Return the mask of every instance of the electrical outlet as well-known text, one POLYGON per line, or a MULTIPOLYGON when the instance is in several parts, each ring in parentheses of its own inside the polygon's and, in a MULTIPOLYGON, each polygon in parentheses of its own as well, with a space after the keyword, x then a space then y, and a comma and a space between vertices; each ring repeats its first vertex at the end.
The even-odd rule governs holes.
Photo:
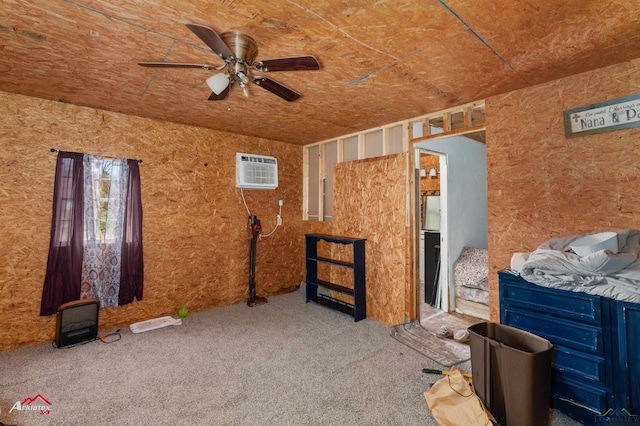
POLYGON ((279 215, 277 215, 277 225, 280 226, 282 225, 282 217, 279 215))
POLYGON ((278 198, 278 206, 282 207, 281 206, 283 205, 283 200, 282 198, 278 198))

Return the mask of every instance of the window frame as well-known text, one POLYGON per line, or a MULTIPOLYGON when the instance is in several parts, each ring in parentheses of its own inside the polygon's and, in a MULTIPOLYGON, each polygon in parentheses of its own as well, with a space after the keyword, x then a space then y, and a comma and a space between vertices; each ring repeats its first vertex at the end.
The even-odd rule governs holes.
MULTIPOLYGON (((341 137, 303 146, 303 220, 318 221, 332 221, 332 213, 327 215, 326 205, 333 202, 332 196, 327 197, 327 191, 322 189, 329 185, 333 185, 333 176, 327 176, 326 169, 344 161, 345 147, 345 141, 351 142, 353 138, 357 138, 357 158, 349 161, 353 161, 399 153, 408 151, 409 147, 408 142, 409 138, 406 125, 403 121, 356 133, 354 133, 341 137), (313 211, 310 207, 310 193, 309 186, 315 178, 318 183, 318 211, 313 211), (311 176, 309 171, 314 160, 309 154, 312 147, 318 147, 318 153, 317 164, 318 176, 311 176), (381 131, 381 138, 373 143, 382 145, 382 149, 372 150, 374 144, 367 143, 366 136, 381 131), (327 164, 328 159, 326 150, 328 145, 336 143, 336 149, 335 162, 327 164), (402 141, 390 141, 391 129, 402 127, 402 141), (402 146, 402 151, 392 148, 402 146), (367 155, 372 152, 376 155, 367 155)), ((316 170, 315 164, 312 169, 316 170)))
POLYGON ((378 127, 303 146, 303 220, 318 221, 328 221, 323 212, 326 203, 332 203, 332 199, 328 200, 321 190, 322 185, 333 184, 332 180, 328 182, 325 175, 326 165, 325 146, 330 143, 337 142, 337 154, 335 163, 344 162, 345 140, 351 142, 352 138, 357 138, 357 146, 358 152, 357 159, 346 161, 354 161, 377 156, 367 156, 367 147, 371 152, 372 144, 366 142, 366 135, 381 131, 383 136, 376 144, 382 144, 382 156, 404 152, 408 152, 414 143, 424 140, 473 133, 486 127, 485 110, 485 100, 480 100, 433 113, 424 115, 378 127), (318 212, 310 211, 310 196, 309 185, 315 178, 318 183, 318 212), (310 176, 309 170, 312 162, 316 159, 310 158, 309 151, 313 147, 318 147, 318 153, 317 164, 318 176, 310 176), (398 143, 394 132, 397 128, 401 128, 402 144, 398 143), (402 145, 402 151, 397 150, 402 145), (436 126, 439 122, 441 127, 436 126))

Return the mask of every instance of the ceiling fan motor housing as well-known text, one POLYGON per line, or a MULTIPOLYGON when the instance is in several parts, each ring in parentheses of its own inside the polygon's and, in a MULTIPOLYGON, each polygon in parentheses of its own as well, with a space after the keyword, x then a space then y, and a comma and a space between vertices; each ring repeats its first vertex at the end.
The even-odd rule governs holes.
POLYGON ((237 61, 242 62, 249 66, 253 63, 258 53, 258 46, 254 39, 247 35, 237 30, 223 32, 220 36, 223 41, 230 49, 237 61))

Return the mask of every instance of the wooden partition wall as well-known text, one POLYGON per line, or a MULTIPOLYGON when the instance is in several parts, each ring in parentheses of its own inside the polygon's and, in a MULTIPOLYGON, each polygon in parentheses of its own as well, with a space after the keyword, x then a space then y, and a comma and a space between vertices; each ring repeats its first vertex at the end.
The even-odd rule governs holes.
MULTIPOLYGON (((366 266, 367 316, 390 325, 405 323, 405 317, 416 313, 412 309, 415 299, 411 276, 411 239, 407 216, 409 207, 406 187, 407 153, 339 163, 334 166, 334 188, 333 220, 329 222, 304 222, 305 233, 326 233, 353 237, 366 238, 366 266)), ((329 270, 323 265, 319 265, 319 274, 330 274, 331 280, 349 285, 350 274, 337 268, 329 270)), ((349 259, 350 253, 337 245, 323 248, 333 250, 330 257, 349 259)))

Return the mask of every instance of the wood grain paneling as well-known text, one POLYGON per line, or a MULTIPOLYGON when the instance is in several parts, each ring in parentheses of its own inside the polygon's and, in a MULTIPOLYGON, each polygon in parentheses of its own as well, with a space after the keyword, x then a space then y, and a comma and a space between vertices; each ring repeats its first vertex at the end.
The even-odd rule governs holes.
POLYGON ((420 168, 426 170, 426 176, 420 178, 420 191, 440 191, 440 175, 438 172, 436 176, 430 176, 429 173, 432 168, 434 168, 439 171, 440 166, 439 163, 439 157, 436 155, 423 154, 425 155, 420 155, 420 168))
POLYGON ((121 307, 100 310, 100 329, 109 329, 164 315, 175 315, 177 308, 185 306, 193 311, 243 302, 248 296, 249 246, 248 217, 239 190, 235 186, 235 152, 245 152, 276 156, 279 164, 279 187, 272 191, 244 190, 247 207, 261 220, 265 235, 275 227, 279 197, 284 200, 282 209, 283 225, 273 235, 258 242, 256 268, 257 293, 262 297, 294 290, 304 277, 303 237, 301 216, 302 178, 302 150, 299 146, 183 125, 173 124, 0 92, 0 237, 2 248, 0 252, 0 350, 52 340, 54 331, 55 316, 39 317, 40 301, 48 251, 53 185, 56 157, 50 148, 110 156, 142 159, 141 172, 145 277, 143 301, 121 307))
POLYGON ((487 127, 487 145, 491 319, 498 320, 497 270, 508 267, 513 253, 532 251, 541 243, 551 238, 600 231, 620 229, 636 229, 640 226, 638 162, 640 155, 640 128, 621 130, 566 139, 564 135, 563 111, 640 92, 640 60, 632 61, 486 99, 487 127))
POLYGON ((0 24, 0 90, 96 108, 303 145, 331 139, 426 114, 518 89, 640 57, 640 36, 637 31, 640 2, 625 0, 584 0, 580 1, 430 0, 348 0, 297 0, 293 1, 235 0, 186 1, 182 0, 101 0, 63 1, 3 0, 0 24), (214 72, 201 69, 141 68, 138 61, 164 61, 221 65, 223 61, 183 24, 189 22, 209 26, 217 32, 237 29, 254 38, 259 46, 258 60, 299 55, 316 55, 322 68, 318 71, 270 72, 269 77, 302 94, 300 100, 290 103, 251 83, 247 99, 236 84, 224 101, 208 102, 210 92, 205 82, 214 72))
POLYGON ((366 262, 367 316, 390 325, 403 323, 405 318, 406 287, 409 277, 410 254, 406 239, 409 229, 405 224, 407 206, 405 191, 407 153, 393 155, 349 162, 335 164, 333 229, 335 234, 354 237, 366 238, 366 262))

